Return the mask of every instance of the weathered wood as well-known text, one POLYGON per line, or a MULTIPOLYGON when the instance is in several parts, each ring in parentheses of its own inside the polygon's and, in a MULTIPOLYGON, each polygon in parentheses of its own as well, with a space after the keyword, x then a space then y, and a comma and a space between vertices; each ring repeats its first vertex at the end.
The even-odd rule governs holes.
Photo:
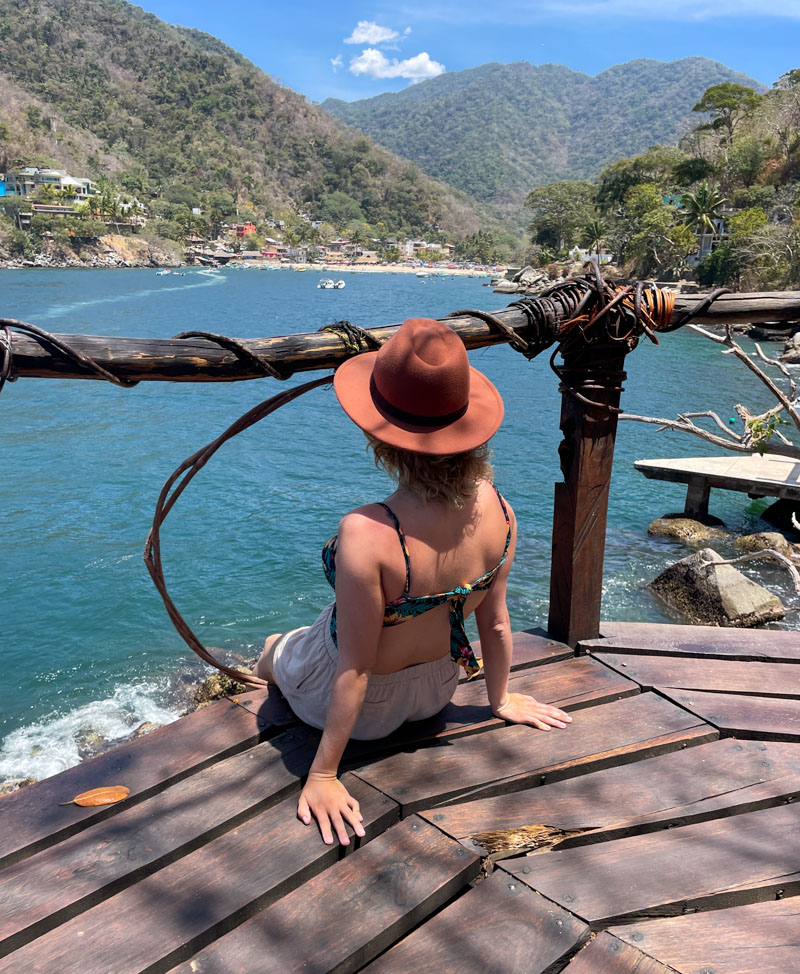
POLYGON ((552 969, 589 937, 589 927, 564 910, 538 896, 499 868, 490 877, 473 888, 363 970, 373 974, 484 974, 491 971, 506 974, 541 974, 552 969))
MULTIPOLYGON (((538 700, 571 712, 640 693, 638 685, 592 659, 594 668, 580 666, 583 660, 571 659, 550 663, 546 667, 536 666, 512 673, 508 685, 509 691, 534 696, 538 700)), ((406 723, 383 741, 383 750, 391 750, 411 744, 458 737, 504 726, 506 722, 492 715, 483 681, 460 682, 450 703, 438 714, 426 720, 406 723)), ((375 754, 378 746, 373 742, 351 742, 346 755, 348 759, 363 753, 375 754)))
POLYGON ((683 691, 659 688, 660 693, 719 729, 724 736, 731 735, 741 738, 771 741, 789 741, 800 742, 800 700, 693 691, 683 691))
MULTIPOLYGON (((229 381, 262 377, 262 373, 232 353, 204 339, 162 339, 126 338, 60 334, 56 336, 120 376, 137 380, 198 381, 229 381)), ((239 339, 250 351, 294 372, 332 368, 348 357, 341 340, 331 333, 315 332, 269 338, 239 339)), ((699 323, 738 323, 800 320, 800 292, 768 292, 763 293, 722 295, 704 315, 691 319, 699 323)), ((15 374, 19 376, 97 378, 93 373, 88 374, 58 353, 52 353, 35 339, 20 333, 12 333, 12 346, 15 374)), ((506 342, 506 338, 482 320, 466 316, 444 319, 461 337, 468 349, 506 342)), ((521 309, 510 307, 492 313, 523 335, 530 332, 529 320, 521 309)), ((399 324, 374 326, 364 324, 383 343, 398 329, 399 324)), ((697 306, 698 298, 678 296, 673 321, 681 312, 697 306)))
MULTIPOLYGON (((95 822, 114 816, 124 809, 155 794, 168 786, 214 763, 252 746, 280 731, 280 724, 269 725, 270 706, 265 705, 259 718, 228 699, 224 699, 137 739, 43 781, 2 798, 2 815, 4 827, 0 832, 0 866, 7 865, 80 831, 95 822), (59 807, 58 802, 67 801, 87 789, 117 784, 130 787, 130 796, 121 804, 91 808, 75 806, 59 807)), ((278 708, 284 718, 293 719, 285 710, 278 708)))
POLYGON ((795 501, 800 500, 800 467, 796 459, 790 457, 746 455, 735 454, 726 456, 698 457, 635 461, 634 467, 647 478, 688 485, 685 513, 689 516, 708 514, 708 494, 711 488, 743 492, 752 497, 776 497, 795 501), (689 511, 691 497, 701 494, 705 496, 704 510, 689 511))
MULTIPOLYGON (((340 859, 339 847, 324 846, 316 829, 305 826, 295 818, 295 798, 288 799, 116 895, 8 955, 0 964, 2 974, 41 972, 67 974, 113 971, 117 974, 134 974, 154 967, 162 971, 188 957, 236 925, 259 912, 340 859)), ((345 777, 345 783, 361 804, 367 841, 386 830, 397 818, 397 807, 364 784, 345 777)), ((302 926, 294 929, 288 947, 299 959, 304 954, 297 945, 307 933, 302 926)), ((472 862, 474 857, 464 856, 457 862, 472 862)), ((255 963, 250 970, 262 971, 265 967, 255 963)), ((333 909, 329 919, 341 916, 333 909)))
POLYGON ((679 917, 664 918, 614 928, 609 932, 623 942, 642 950, 683 974, 700 974, 703 970, 721 974, 785 974, 800 970, 800 897, 765 902, 679 917))
MULTIPOLYGON (((557 640, 541 629, 533 629, 512 633, 513 650, 511 668, 512 672, 543 664, 571 658, 575 655, 574 650, 564 643, 557 640)), ((480 640, 472 642, 476 657, 481 658, 480 640)), ((473 680, 483 680, 483 670, 473 680)), ((462 681, 467 679, 465 674, 462 681)))
POLYGON ((394 827, 225 936, 176 969, 183 974, 273 974, 288 974, 295 971, 309 974, 344 974, 360 968, 476 878, 481 861, 437 830, 416 817, 394 827))
POLYGON ((566 357, 561 373, 563 379, 560 427, 564 438, 559 447, 563 483, 556 483, 553 521, 548 632, 573 647, 581 639, 597 638, 599 627, 608 496, 618 415, 604 406, 619 407, 626 345, 619 343, 610 348, 591 346, 591 353, 585 349, 566 357), (580 395, 599 405, 591 406, 571 393, 569 387, 575 387, 580 395))
POLYGON ((800 823, 800 807, 791 804, 650 834, 620 839, 611 842, 551 852, 529 858, 507 860, 503 866, 533 888, 590 923, 594 930, 629 917, 677 915, 691 908, 711 909, 756 902, 800 892, 800 843, 796 842, 800 823))
POLYGON ((635 947, 624 943, 604 930, 577 955, 564 970, 564 974, 674 974, 674 971, 650 957, 635 947))
POLYGON ((523 830, 542 823, 560 830, 587 829, 592 830, 559 842, 560 849, 673 827, 777 805, 796 797, 800 788, 800 745, 727 740, 717 741, 523 791, 420 812, 421 816, 479 853, 497 859, 519 854, 535 846, 523 830), (481 836, 492 833, 492 848, 481 836))
POLYGON ((658 623, 612 622, 605 621, 600 624, 601 635, 599 639, 581 641, 578 648, 581 653, 595 650, 640 655, 677 655, 702 658, 724 658, 767 662, 800 661, 800 634, 792 631, 769 629, 746 629, 683 625, 670 625, 658 623))
POLYGON ((770 697, 800 698, 800 666, 792 667, 782 663, 775 663, 661 656, 633 656, 595 652, 591 655, 608 666, 639 684, 645 690, 655 686, 680 689, 693 689, 770 697))
POLYGON ((300 777, 311 762, 315 750, 299 731, 255 747, 185 778, 145 801, 129 807, 121 807, 118 814, 0 872, 0 957, 104 898, 114 894, 268 808, 300 789, 300 777))
POLYGON ((390 757, 357 769, 353 772, 400 803, 403 816, 447 801, 516 791, 549 781, 631 761, 715 738, 717 733, 697 718, 650 693, 576 712, 573 722, 566 729, 543 732, 527 726, 516 725, 390 757))

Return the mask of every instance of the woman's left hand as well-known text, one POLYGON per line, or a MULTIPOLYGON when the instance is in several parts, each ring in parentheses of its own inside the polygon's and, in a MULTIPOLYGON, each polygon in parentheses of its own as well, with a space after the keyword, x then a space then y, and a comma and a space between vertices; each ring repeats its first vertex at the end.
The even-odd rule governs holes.
POLYGON ((524 723, 532 725, 542 730, 549 731, 554 727, 561 729, 565 728, 567 724, 572 722, 572 718, 562 710, 539 702, 529 695, 510 693, 506 702, 501 706, 493 709, 493 713, 502 719, 516 723, 524 723))

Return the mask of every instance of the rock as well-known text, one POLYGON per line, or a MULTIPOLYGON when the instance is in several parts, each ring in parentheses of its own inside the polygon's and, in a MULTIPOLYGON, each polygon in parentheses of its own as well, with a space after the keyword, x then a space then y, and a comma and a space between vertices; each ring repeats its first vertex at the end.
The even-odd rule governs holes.
POLYGON ((783 351, 779 357, 780 361, 791 364, 800 364, 800 330, 785 342, 783 351))
POLYGON ((79 756, 82 761, 101 753, 107 743, 105 739, 90 727, 82 727, 79 732, 76 738, 76 742, 79 756))
POLYGON ((518 285, 512 282, 506 281, 501 281, 494 287, 494 293, 507 294, 513 294, 518 292, 518 285))
POLYGON ((38 780, 32 777, 26 777, 28 778, 10 780, 0 783, 0 796, 7 795, 36 782, 38 780))
POLYGON ((800 521, 800 502, 783 499, 779 499, 766 508, 761 514, 762 519, 776 528, 791 540, 800 539, 800 533, 794 526, 792 522, 792 514, 800 521))
POLYGON ((145 721, 137 727, 132 734, 130 738, 134 740, 147 735, 153 730, 156 729, 156 725, 150 721, 145 721))
POLYGON ((748 627, 783 618, 786 611, 780 599, 744 575, 731 565, 717 564, 723 560, 713 549, 705 548, 673 564, 658 576, 648 587, 669 605, 686 616, 695 624, 735 627, 748 627))
MULTIPOLYGON (((760 532, 737 538, 734 542, 734 547, 738 553, 756 552, 765 549, 771 549, 791 560, 795 554, 794 548, 780 532, 760 532)), ((777 562, 777 560, 766 556, 765 560, 777 562)))
POLYGON ((727 532, 718 527, 703 523, 697 520, 680 515, 667 515, 654 521, 648 526, 648 532, 651 536, 669 538, 687 544, 702 543, 709 540, 727 538, 727 532))
MULTIPOLYGON (((219 671, 215 671, 205 679, 195 694, 194 701, 198 709, 211 702, 233 694, 239 694, 247 691, 245 686, 219 671)), ((250 667, 240 667, 244 671, 251 672, 250 667)))

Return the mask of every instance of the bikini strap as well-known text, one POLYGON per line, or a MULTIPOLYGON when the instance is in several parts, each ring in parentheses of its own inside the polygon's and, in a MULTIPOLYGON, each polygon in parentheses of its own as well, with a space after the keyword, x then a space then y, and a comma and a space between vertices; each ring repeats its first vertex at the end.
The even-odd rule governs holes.
POLYGON ((507 523, 507 533, 503 556, 503 560, 505 559, 510 545, 511 535, 511 524, 506 504, 504 499, 496 486, 493 482, 492 486, 497 496, 507 523))
POLYGON ((403 596, 409 592, 411 579, 410 568, 410 558, 404 532, 400 526, 398 518, 389 506, 382 502, 377 502, 386 512, 393 523, 398 535, 404 557, 406 572, 406 578, 403 596))

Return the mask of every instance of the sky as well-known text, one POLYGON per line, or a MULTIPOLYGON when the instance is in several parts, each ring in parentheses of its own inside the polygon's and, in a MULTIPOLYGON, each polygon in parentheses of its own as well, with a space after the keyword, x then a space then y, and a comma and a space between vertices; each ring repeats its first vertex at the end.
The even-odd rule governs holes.
POLYGON ((651 0, 403 0, 364 2, 345 0, 254 0, 240 4, 206 0, 145 0, 140 5, 167 22, 202 30, 223 40, 283 84, 318 102, 333 97, 351 101, 403 88, 446 71, 458 71, 491 62, 559 63, 592 76, 618 63, 642 57, 666 61, 692 56, 707 56, 770 86, 782 73, 800 66, 800 0, 651 0))

